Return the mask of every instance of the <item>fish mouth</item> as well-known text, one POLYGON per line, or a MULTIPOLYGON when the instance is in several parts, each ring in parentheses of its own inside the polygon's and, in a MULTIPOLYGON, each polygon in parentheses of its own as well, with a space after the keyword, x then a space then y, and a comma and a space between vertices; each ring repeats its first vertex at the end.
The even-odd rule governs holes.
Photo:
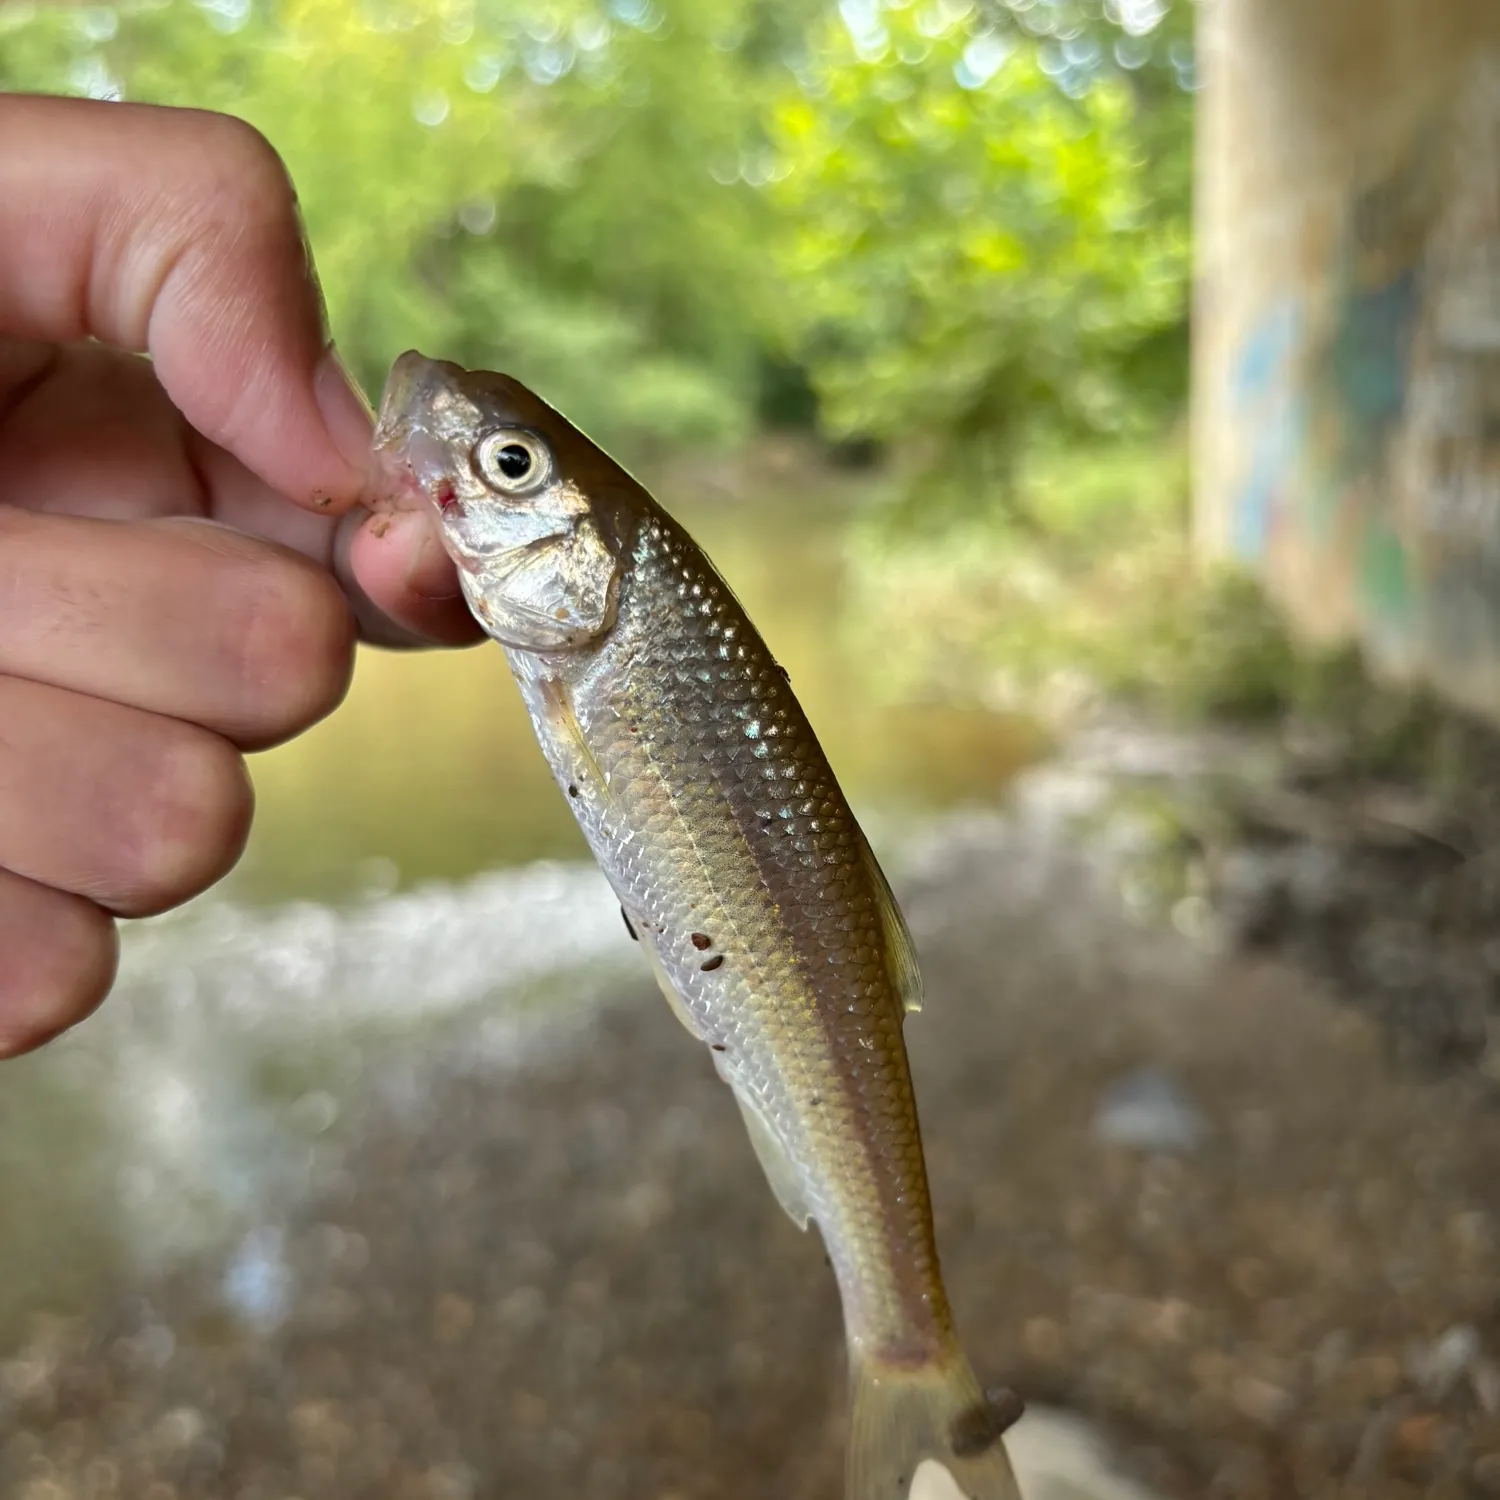
POLYGON ((397 358, 387 376, 372 437, 372 476, 366 503, 373 508, 416 509, 436 500, 438 488, 447 476, 448 449, 429 429, 428 418, 440 393, 448 387, 461 368, 409 349, 397 358))
POLYGON ((372 445, 378 453, 388 453, 402 444, 410 435, 414 419, 418 421, 431 408, 436 392, 463 374, 461 367, 451 363, 430 358, 411 348, 397 357, 388 373, 379 405, 372 445))

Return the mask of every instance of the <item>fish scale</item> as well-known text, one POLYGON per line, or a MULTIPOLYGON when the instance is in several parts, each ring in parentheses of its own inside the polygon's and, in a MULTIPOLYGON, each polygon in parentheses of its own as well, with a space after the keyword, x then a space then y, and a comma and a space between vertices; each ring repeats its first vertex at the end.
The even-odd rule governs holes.
MULTIPOLYGON (((628 911, 640 918, 697 1031, 726 1045, 716 1060, 728 1083, 755 1100, 805 1179, 804 1189, 831 1250, 855 1338, 910 1356, 935 1349, 949 1336, 946 1306, 929 1273, 935 1261, 916 1117, 899 1034, 902 1010, 880 951, 879 927, 858 828, 784 676, 737 602, 683 533, 655 518, 642 525, 621 588, 621 616, 593 661, 583 654, 547 659, 543 669, 571 685, 579 723, 610 785, 609 796, 582 805, 586 837, 628 911), (702 913, 716 901, 733 937, 714 933, 724 963, 706 974, 690 933, 709 929, 702 913), (633 822, 653 829, 680 817, 683 838, 627 837, 633 822), (851 1140, 863 1143, 864 1170, 858 1170, 851 1140), (661 693, 642 685, 669 682, 661 693)), ((543 701, 539 731, 549 733, 543 701)))
POLYGON ((377 450, 398 476, 435 502, 471 608, 504 648, 544 753, 670 1004, 732 1090, 770 1184, 795 1222, 818 1224, 841 1292, 854 1398, 846 1500, 899 1500, 923 1457, 943 1462, 973 1500, 1015 1500, 998 1418, 982 1395, 956 1339, 942 1282, 902 1022, 921 992, 906 925, 790 684, 732 592, 688 534, 636 483, 547 405, 508 378, 408 356, 392 370, 377 431, 377 450), (497 444, 509 453, 507 470, 484 469, 497 444))

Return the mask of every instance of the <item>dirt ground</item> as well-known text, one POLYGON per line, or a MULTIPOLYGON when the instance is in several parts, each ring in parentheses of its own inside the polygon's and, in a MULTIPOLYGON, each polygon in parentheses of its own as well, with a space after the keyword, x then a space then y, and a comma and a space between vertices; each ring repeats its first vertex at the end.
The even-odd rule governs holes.
MULTIPOLYGON (((1414 1058, 1393 1043, 1391 1016, 1356 1006, 1304 969, 1129 914, 1116 852, 1061 833, 1078 777, 1057 770, 1038 777, 1009 813, 955 817, 929 835, 898 882, 925 963, 928 1008, 907 1025, 947 1274, 962 1333, 983 1379, 1087 1418, 1111 1439, 1121 1467, 1172 1500, 1399 1500, 1500 1495, 1500 1124, 1489 1079, 1471 1056, 1414 1058)), ((840 1493, 844 1375, 837 1301, 818 1243, 785 1220, 760 1179, 732 1101, 644 979, 600 1009, 554 1022, 527 1068, 501 1076, 461 1038, 380 1068, 315 1197, 285 1226, 289 1305, 274 1329, 230 1321, 217 1295, 226 1265, 210 1258, 73 1322, 39 1320, 28 1345, 0 1368, 0 1495, 25 1500, 472 1500, 831 1500, 840 1493)))

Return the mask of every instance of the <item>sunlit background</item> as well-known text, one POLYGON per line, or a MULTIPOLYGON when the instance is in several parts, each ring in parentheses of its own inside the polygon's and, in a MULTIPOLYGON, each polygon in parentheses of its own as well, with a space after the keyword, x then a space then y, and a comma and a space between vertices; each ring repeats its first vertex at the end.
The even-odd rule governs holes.
MULTIPOLYGON (((516 373, 658 486, 719 560, 789 667, 854 794, 915 808, 993 792, 1035 737, 983 712, 998 696, 984 636, 1002 578, 994 548, 1013 516, 1040 502, 1082 538, 1118 505, 1117 484, 1078 485, 1067 467, 1056 498, 1013 494, 1005 480, 1030 458, 1083 438, 1119 455, 1135 503, 1168 522, 1183 499, 1167 433, 1185 390, 1190 11, 1155 3, 990 6, 771 3, 434 4, 216 2, 89 8, 0 6, 0 84, 229 110, 265 130, 294 173, 341 349, 372 393, 403 347, 516 373), (902 593, 899 631, 888 624, 892 589, 902 593), (894 546, 902 577, 881 572, 894 546)), ((366 659, 349 708, 323 729, 257 764, 264 814, 237 889, 255 898, 347 895, 353 868, 374 859, 400 884, 581 851, 493 652, 456 661, 366 659)))
MULTIPOLYGON (((258 125, 291 167, 343 354, 372 392, 403 348, 517 374, 638 472, 707 547, 783 663, 909 909, 934 999, 909 1028, 946 1257, 965 1338, 983 1375, 1102 1422, 1141 1481, 1178 1496, 1343 1496, 1478 1495, 1500 1391, 1484 1348, 1496 1267, 1477 1144, 1449 1099, 1385 1083, 1380 1040, 1349 1012, 1229 958, 1217 784, 1264 787, 1267 761, 1245 729, 1345 687, 1342 666, 1304 667, 1250 588, 1191 567, 1185 434, 1196 15, 1186 0, 209 0, 83 7, 0 3, 0 86, 225 109, 258 125), (1474 1419, 1455 1459, 1432 1413, 1462 1382, 1474 1419), (1407 1312, 1383 1327, 1367 1311, 1399 1295, 1407 1312), (1140 730, 1136 710, 1169 717, 1173 732, 1140 730)), ((130 928, 117 997, 79 1032, 0 1075, 0 1495, 25 1500, 479 1500, 815 1500, 836 1494, 844 1423, 838 1309, 819 1253, 777 1214, 712 1070, 662 1008, 542 760, 498 650, 363 657, 346 706, 300 741, 254 759, 260 818, 241 869, 187 911, 130 928)), ((1342 719, 1407 745, 1410 716, 1348 708, 1342 719)))

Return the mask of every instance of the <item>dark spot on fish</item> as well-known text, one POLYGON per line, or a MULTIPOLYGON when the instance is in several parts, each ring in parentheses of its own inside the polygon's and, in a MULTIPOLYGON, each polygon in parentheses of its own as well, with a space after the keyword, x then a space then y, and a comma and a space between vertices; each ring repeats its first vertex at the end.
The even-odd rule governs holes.
POLYGON ((695 947, 701 951, 706 950, 712 946, 712 940, 708 935, 698 932, 693 932, 690 936, 691 941, 695 947))
POLYGON ((570 783, 567 788, 568 795, 573 798, 576 798, 580 795, 578 786, 574 783, 570 783))
POLYGON ((986 1389, 985 1397, 1000 1427, 1002 1433, 1016 1423, 1025 1412, 1025 1403, 1021 1396, 1013 1389, 1006 1387, 986 1389))
POLYGON ((949 1429, 949 1442, 955 1456, 961 1459, 975 1458, 987 1451, 999 1440, 1004 1431, 1018 1419, 1025 1407, 1014 1391, 1005 1390, 996 1393, 995 1398, 985 1400, 968 1408, 955 1418, 949 1429))
POLYGON ((701 971, 706 972, 710 972, 720 967, 724 961, 724 955, 717 954, 712 957, 704 961, 700 966, 701 971))
POLYGON ((620 909, 625 926, 631 938, 638 942, 639 938, 628 914, 622 904, 620 909))
POLYGON ((816 1094, 809 1096, 809 1105, 812 1107, 818 1107, 821 1103, 821 1095, 816 1094))
POLYGON ((727 1051, 726 1045, 721 1043, 712 1043, 711 1046, 711 1050, 715 1052, 722 1053, 727 1051))

